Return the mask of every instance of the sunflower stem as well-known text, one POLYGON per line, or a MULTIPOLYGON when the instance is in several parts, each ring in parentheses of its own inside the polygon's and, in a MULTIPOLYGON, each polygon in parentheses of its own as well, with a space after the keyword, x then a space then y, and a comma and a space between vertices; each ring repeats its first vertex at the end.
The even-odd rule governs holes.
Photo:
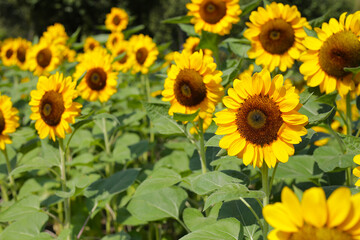
POLYGON ((244 198, 241 197, 239 198, 252 213, 258 222, 259 225, 263 233, 264 233, 264 228, 262 223, 261 222, 261 221, 255 211, 251 206, 244 198))
POLYGON ((272 173, 272 175, 270 181, 269 193, 271 193, 272 189, 273 183, 275 176, 278 165, 278 162, 277 162, 272 173))
MULTIPOLYGON (((59 146, 60 162, 61 182, 62 191, 65 192, 66 192, 66 180, 67 182, 66 173, 66 167, 65 163, 66 159, 66 155, 64 149, 64 143, 62 138, 58 138, 59 146)), ((68 197, 67 196, 64 200, 64 207, 65 215, 64 228, 66 229, 70 228, 71 222, 71 215, 70 202, 70 198, 68 197)), ((70 236, 67 238, 70 239, 70 236)))
POLYGON ((204 140, 203 120, 200 116, 199 121, 199 130, 200 150, 200 157, 202 173, 205 174, 207 172, 206 161, 206 152, 204 140))
MULTIPOLYGON (((261 169, 262 171, 262 185, 265 196, 263 199, 263 207, 264 207, 269 204, 269 198, 270 194, 269 190, 270 190, 269 186, 268 171, 268 166, 265 164, 264 163, 261 169)), ((263 233, 263 239, 266 240, 267 238, 268 231, 269 227, 267 222, 265 221, 264 220, 263 233)))
POLYGON ((106 126, 106 119, 104 118, 102 118, 102 123, 103 126, 102 129, 103 127, 102 131, 103 129, 104 140, 106 153, 109 157, 111 153, 109 142, 106 126))
MULTIPOLYGON (((349 92, 346 97, 346 113, 348 125, 347 131, 347 135, 352 136, 352 119, 351 102, 351 97, 350 92, 349 92)), ((346 169, 346 183, 349 188, 352 184, 352 174, 351 176, 352 171, 351 166, 346 169)))
POLYGON ((12 169, 10 161, 8 156, 6 146, 4 150, 2 150, 5 157, 7 169, 9 181, 9 185, 12 193, 13 198, 17 201, 17 194, 15 182, 12 175, 11 174, 12 169))
POLYGON ((3 201, 8 202, 9 200, 9 198, 7 193, 7 189, 2 183, 1 186, 1 197, 3 201))

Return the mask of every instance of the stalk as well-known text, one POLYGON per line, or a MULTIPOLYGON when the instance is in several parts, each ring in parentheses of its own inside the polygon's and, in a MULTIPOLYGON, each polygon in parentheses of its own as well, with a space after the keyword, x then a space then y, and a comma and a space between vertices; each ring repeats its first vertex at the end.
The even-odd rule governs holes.
MULTIPOLYGON (((65 164, 66 160, 66 156, 64 150, 64 146, 63 139, 59 138, 59 145, 60 163, 61 183, 62 191, 65 192, 66 192, 66 180, 67 182, 66 173, 66 168, 65 164)), ((68 197, 64 199, 64 206, 65 216, 64 227, 65 229, 69 229, 71 224, 71 215, 70 202, 70 198, 68 197)), ((70 239, 70 237, 67 238, 70 239)))
MULTIPOLYGON (((264 207, 269 204, 269 199, 270 193, 268 174, 268 168, 266 164, 263 164, 262 169, 261 167, 262 173, 262 182, 263 190, 265 194, 265 196, 263 199, 263 207, 264 207)), ((268 223, 265 221, 264 220, 263 231, 263 239, 266 240, 267 238, 268 231, 269 227, 268 223)))
POLYGON ((2 150, 5 157, 7 169, 9 181, 9 185, 12 193, 13 198, 17 201, 17 194, 15 182, 12 175, 10 174, 12 170, 11 164, 7 153, 7 149, 5 148, 6 149, 2 150))
POLYGON ((200 147, 199 145, 200 151, 200 157, 202 173, 205 174, 207 172, 206 161, 206 154, 204 138, 203 121, 203 119, 201 118, 199 118, 199 133, 200 147))

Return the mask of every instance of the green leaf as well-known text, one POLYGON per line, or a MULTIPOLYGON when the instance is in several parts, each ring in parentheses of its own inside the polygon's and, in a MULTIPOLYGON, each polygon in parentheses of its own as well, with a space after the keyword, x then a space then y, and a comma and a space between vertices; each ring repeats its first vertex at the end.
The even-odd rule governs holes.
POLYGON ((214 52, 218 51, 218 44, 219 36, 216 34, 204 31, 202 31, 202 32, 199 44, 198 45, 198 49, 209 49, 213 51, 214 52))
POLYGON ((183 212, 183 219, 185 224, 192 232, 202 228, 208 225, 212 224, 216 222, 216 217, 207 217, 209 218, 204 217, 200 210, 193 208, 186 208, 183 212))
POLYGON ((356 154, 343 154, 338 148, 334 147, 326 146, 322 146, 324 147, 320 147, 315 150, 313 156, 315 160, 318 164, 320 169, 324 171, 325 172, 329 172, 334 170, 337 168, 343 169, 349 167, 353 165, 353 158, 356 154))
POLYGON ((115 121, 118 125, 122 125, 121 124, 117 118, 113 114, 107 113, 100 113, 95 115, 91 118, 96 119, 102 119, 102 118, 114 120, 114 123, 115 121))
POLYGON ((219 202, 224 201, 238 200, 240 197, 245 198, 261 198, 265 197, 264 192, 260 191, 249 190, 248 188, 243 185, 235 183, 231 183, 224 186, 220 189, 211 194, 206 200, 205 203, 204 210, 205 210, 210 206, 219 202))
POLYGON ((81 27, 78 27, 75 32, 71 35, 67 41, 67 45, 71 46, 74 42, 76 42, 77 39, 81 30, 81 27))
POLYGON ((345 66, 344 71, 348 72, 352 72, 354 74, 358 74, 360 71, 360 66, 356 67, 352 67, 354 68, 346 67, 345 66))
POLYGON ((137 25, 139 26, 135 26, 127 29, 123 31, 124 37, 126 39, 128 39, 131 35, 136 33, 144 29, 145 27, 145 25, 137 25))
POLYGON ((242 14, 241 12, 241 14, 242 16, 247 14, 254 10, 257 7, 261 4, 262 0, 255 0, 251 2, 244 5, 241 5, 242 14))
POLYGON ((196 113, 188 114, 178 113, 174 113, 173 119, 178 121, 182 121, 186 122, 186 121, 190 122, 194 120, 197 116, 200 110, 200 109, 195 112, 196 113))
POLYGON ((182 30, 189 36, 195 36, 200 37, 196 32, 195 34, 194 26, 189 24, 186 24, 180 23, 178 24, 181 29, 182 30))
POLYGON ((176 24, 180 23, 189 24, 192 17, 193 16, 184 15, 186 16, 179 16, 163 20, 163 21, 160 22, 162 23, 176 24))
POLYGON ((155 221, 167 218, 171 218, 178 219, 179 217, 180 211, 183 207, 184 202, 187 197, 186 191, 179 187, 174 186, 167 188, 163 188, 157 191, 153 191, 148 193, 133 197, 129 204, 127 208, 129 212, 137 218, 146 221, 155 221))
POLYGON ((233 218, 229 218, 225 219, 222 219, 212 224, 206 226, 188 234, 181 238, 180 240, 220 240, 218 239, 225 240, 238 240, 240 236, 241 238, 240 229, 240 223, 237 219, 233 218))
POLYGON ((127 53, 126 52, 122 52, 122 53, 118 55, 113 59, 112 63, 122 60, 126 55, 127 53))
POLYGON ((317 102, 324 103, 331 106, 334 106, 336 99, 338 95, 338 93, 337 92, 333 92, 331 93, 322 95, 318 98, 316 100, 317 102))
POLYGON ((309 24, 310 24, 312 28, 319 27, 321 26, 323 22, 325 22, 328 18, 329 20, 329 15, 331 11, 330 8, 328 11, 319 17, 311 20, 310 19, 309 24))
POLYGON ((100 239, 103 240, 131 240, 131 236, 125 232, 121 231, 121 232, 114 234, 108 235, 100 239))
POLYGON ((221 137, 225 137, 222 135, 215 135, 211 137, 205 144, 206 147, 212 146, 213 147, 219 147, 219 141, 223 138, 221 137))
POLYGON ((351 154, 356 155, 360 153, 360 138, 358 137, 353 136, 349 135, 345 135, 343 134, 337 133, 341 138, 346 148, 346 152, 347 154, 351 154))
POLYGON ((15 203, 7 209, 0 212, 0 222, 6 222, 17 221, 27 217, 34 214, 34 213, 39 212, 40 206, 40 202, 39 197, 34 195, 31 195, 15 203))
POLYGON ((320 113, 316 115, 311 115, 307 117, 309 117, 308 121, 308 125, 310 126, 314 126, 318 125, 323 122, 330 117, 333 112, 334 109, 335 111, 335 107, 334 107, 329 111, 324 113, 320 113))
POLYGON ((190 170, 189 166, 190 164, 189 156, 182 150, 181 151, 175 150, 170 153, 170 154, 165 156, 155 163, 154 169, 163 168, 167 168, 172 169, 178 173, 182 173, 190 170))

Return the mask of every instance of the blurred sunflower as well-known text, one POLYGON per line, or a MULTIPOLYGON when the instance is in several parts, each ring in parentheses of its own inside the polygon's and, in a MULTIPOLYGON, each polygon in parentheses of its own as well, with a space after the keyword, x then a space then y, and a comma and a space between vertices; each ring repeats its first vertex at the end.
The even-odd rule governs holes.
POLYGON ((170 69, 170 67, 174 62, 174 58, 175 52, 171 52, 167 53, 164 57, 164 62, 162 66, 162 68, 166 68, 167 66, 167 73, 170 69))
POLYGON ((255 168, 255 166, 261 167, 264 160, 268 167, 274 167, 277 162, 287 162, 289 157, 294 154, 294 148, 293 144, 297 144, 301 142, 301 136, 305 135, 307 131, 304 127, 308 121, 308 117, 297 112, 301 106, 299 102, 299 95, 295 93, 295 87, 288 88, 283 85, 283 76, 279 74, 272 81, 268 70, 264 69, 260 73, 256 73, 252 76, 245 74, 240 80, 235 79, 233 83, 233 88, 228 89, 228 96, 223 98, 223 103, 227 108, 215 114, 214 122, 219 126, 215 134, 220 135, 226 135, 219 141, 219 146, 227 150, 230 156, 237 156, 243 159, 243 163, 248 166, 251 162, 255 168))
POLYGON ((212 57, 204 55, 203 54, 202 50, 199 51, 192 54, 185 52, 180 53, 176 52, 174 56, 175 64, 171 66, 168 76, 165 80, 162 100, 170 102, 171 106, 169 110, 169 115, 173 115, 174 112, 179 113, 190 114, 195 112, 200 108, 199 116, 203 119, 207 119, 208 114, 212 114, 215 110, 215 106, 220 100, 223 95, 223 88, 220 84, 222 80, 221 78, 222 72, 218 71, 212 57))
POLYGON ((277 66, 282 71, 286 71, 287 68, 291 68, 294 62, 294 59, 298 59, 300 55, 305 49, 302 42, 307 35, 303 28, 311 28, 306 19, 301 17, 301 15, 296 6, 283 5, 282 3, 277 3, 273 2, 269 5, 266 5, 266 9, 259 7, 257 11, 252 11, 249 20, 252 22, 247 22, 248 29, 245 29, 244 36, 251 41, 251 48, 248 52, 249 59, 256 59, 255 62, 257 65, 261 65, 271 71, 273 71, 277 66))
POLYGON ((55 45, 50 44, 45 41, 42 41, 37 44, 32 46, 28 51, 26 55, 27 59, 26 59, 28 66, 29 70, 34 72, 35 75, 49 74, 50 71, 52 71, 60 65, 61 56, 60 53, 61 53, 59 48, 55 45))
POLYGON ((65 60, 69 62, 75 62, 77 53, 76 52, 75 50, 71 49, 67 46, 64 46, 63 50, 62 51, 62 56, 63 60, 65 60))
POLYGON ((31 99, 29 104, 33 113, 29 116, 31 120, 36 120, 35 127, 38 132, 40 139, 43 139, 48 136, 54 141, 56 140, 56 136, 61 138, 65 138, 65 133, 71 133, 72 131, 69 123, 75 123, 75 116, 79 116, 82 105, 72 101, 79 95, 75 89, 76 81, 72 81, 71 77, 64 78, 62 73, 56 72, 57 73, 48 77, 40 76, 38 81, 36 90, 30 91, 31 99))
POLYGON ((46 41, 49 43, 53 44, 57 44, 66 45, 66 43, 69 38, 65 30, 65 28, 62 24, 58 23, 54 23, 56 24, 47 27, 47 29, 43 34, 40 39, 40 41, 46 41))
POLYGON ((111 51, 121 42, 124 40, 124 36, 123 33, 119 32, 112 32, 111 35, 110 33, 106 42, 106 48, 110 50, 111 51))
POLYGON ((27 70, 26 57, 28 51, 31 47, 32 43, 29 41, 25 39, 21 38, 18 38, 14 40, 15 42, 15 49, 16 49, 15 53, 16 57, 16 62, 17 66, 23 70, 27 70))
POLYGON ((8 134, 15 132, 16 129, 19 125, 19 120, 18 111, 17 109, 13 107, 10 97, 3 95, 0 94, 0 149, 4 150, 5 148, 5 144, 11 144, 12 142, 8 134))
MULTIPOLYGON (((188 37, 183 45, 183 51, 187 51, 191 54, 195 52, 196 51, 198 51, 197 48, 200 42, 200 38, 196 37, 195 37, 189 36, 191 37, 188 37)), ((212 56, 212 51, 208 49, 203 49, 203 53, 206 55, 212 56)))
POLYGON ((8 66, 15 65, 16 63, 16 45, 14 39, 10 38, 8 38, 3 42, 2 47, 1 54, 1 58, 3 65, 8 66))
POLYGON ((140 34, 138 35, 133 35, 129 40, 131 51, 129 55, 131 59, 132 65, 132 73, 134 74, 138 72, 140 72, 144 74, 148 74, 149 68, 156 60, 159 53, 159 52, 156 45, 153 41, 151 37, 150 37, 146 35, 140 34))
POLYGON ((346 13, 342 13, 338 21, 332 17, 328 23, 323 23, 321 28, 315 28, 318 38, 312 37, 306 37, 304 41, 304 46, 309 49, 299 58, 303 63, 298 70, 303 74, 308 85, 312 87, 319 86, 321 91, 328 93, 337 90, 340 95, 344 96, 351 90, 355 90, 355 82, 360 82, 360 73, 353 77, 352 73, 344 71, 344 67, 355 67, 360 66, 360 16, 360 11, 353 14, 349 14, 346 18, 346 13))
POLYGON ((96 48, 101 47, 101 46, 100 42, 93 38, 93 37, 90 36, 86 38, 84 44, 84 52, 92 51, 96 48))
POLYGON ((113 58, 108 54, 106 49, 102 48, 97 48, 92 51, 88 52, 83 55, 82 61, 77 64, 73 78, 78 79, 86 72, 85 76, 83 78, 77 88, 82 98, 89 101, 95 101, 99 99, 101 103, 102 102, 106 102, 116 91, 117 79, 117 72, 113 72, 112 65, 113 58))
POLYGON ((130 51, 129 42, 124 40, 121 41, 116 44, 112 50, 112 54, 113 58, 114 58, 124 53, 126 54, 120 59, 120 60, 113 62, 113 68, 117 71, 127 72, 132 66, 131 60, 130 60, 128 52, 130 51))
POLYGON ((195 32, 200 34, 202 30, 209 32, 215 33, 221 35, 229 34, 232 27, 232 24, 236 24, 240 20, 239 16, 242 12, 239 5, 239 0, 192 0, 191 3, 186 4, 187 9, 189 10, 188 15, 194 17, 191 19, 191 23, 194 24, 195 32))
POLYGON ((126 29, 127 25, 128 25, 129 17, 125 10, 124 10, 120 8, 113 7, 112 9, 111 7, 111 12, 106 15, 105 25, 107 29, 108 29, 112 32, 120 32, 125 29, 126 29))
MULTIPOLYGON (((353 169, 353 172, 354 176, 358 177, 359 178, 360 178, 360 166, 357 166, 357 167, 353 169)), ((353 160, 355 164, 360 165, 360 154, 355 156, 354 156, 353 160)), ((360 186, 360 179, 358 179, 355 183, 355 186, 360 186)))
POLYGON ((314 187, 307 190, 303 193, 301 203, 293 192, 287 186, 282 190, 281 197, 282 202, 265 206, 263 210, 263 215, 265 219, 274 229, 267 236, 269 240, 348 240, 353 240, 360 239, 360 193, 351 196, 350 188, 342 187, 336 189, 327 200, 323 188, 314 187))

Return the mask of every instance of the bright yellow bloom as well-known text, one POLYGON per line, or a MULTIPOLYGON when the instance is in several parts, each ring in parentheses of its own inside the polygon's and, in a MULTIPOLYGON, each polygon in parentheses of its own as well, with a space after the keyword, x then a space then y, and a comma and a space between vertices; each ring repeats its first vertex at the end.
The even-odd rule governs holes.
POLYGON ((106 42, 106 48, 110 50, 111 52, 115 48, 124 40, 124 36, 123 33, 119 32, 112 32, 111 35, 110 33, 106 42))
POLYGON ((355 90, 355 84, 360 81, 360 73, 353 77, 352 73, 344 71, 344 67, 355 67, 360 66, 360 10, 354 14, 349 14, 346 18, 346 13, 341 14, 339 21, 333 18, 330 19, 329 23, 323 23, 321 28, 315 28, 318 38, 312 37, 305 37, 304 44, 308 49, 305 54, 301 56, 300 60, 304 62, 300 67, 299 71, 303 74, 308 85, 312 87, 319 86, 321 91, 328 93, 337 90, 340 95, 345 96, 351 90, 355 90))
POLYGON ((14 39, 8 38, 10 39, 7 39, 3 42, 1 50, 1 58, 3 65, 8 66, 15 65, 16 63, 16 45, 14 39))
POLYGON ((76 67, 75 74, 74 72, 73 77, 76 81, 78 79, 86 72, 85 76, 83 78, 77 88, 82 98, 89 101, 95 101, 99 99, 101 102, 105 102, 116 92, 117 78, 118 73, 113 71, 112 67, 112 63, 113 59, 110 54, 108 54, 106 49, 102 48, 97 48, 92 51, 88 52, 84 54, 81 61, 76 67))
POLYGON ((54 25, 48 26, 46 31, 45 31, 40 39, 40 41, 45 41, 49 43, 54 44, 66 45, 66 43, 69 37, 68 36, 63 25, 59 23, 55 23, 54 25))
POLYGON ((125 10, 124 10, 120 8, 113 7, 112 9, 111 7, 111 11, 108 15, 107 13, 105 23, 106 28, 113 32, 120 32, 125 29, 126 29, 127 25, 128 25, 129 17, 125 10))
POLYGON ((247 22, 248 29, 244 32, 244 36, 251 41, 252 45, 248 53, 249 58, 254 59, 257 65, 260 65, 272 72, 277 66, 282 71, 286 71, 287 68, 291 68, 294 62, 294 59, 298 59, 300 55, 305 49, 302 42, 307 35, 303 28, 306 27, 311 28, 305 18, 302 18, 301 15, 296 6, 283 5, 282 3, 277 3, 273 2, 265 7, 267 8, 259 7, 257 11, 252 12, 249 18, 251 22, 247 22))
POLYGON ((242 12, 239 5, 239 0, 192 0, 191 3, 186 4, 187 9, 189 10, 188 15, 193 17, 190 22, 194 24, 195 32, 200 34, 202 30, 209 32, 215 33, 221 35, 229 34, 233 24, 238 23, 240 19, 239 16, 242 12))
POLYGON ((281 202, 265 206, 263 210, 263 215, 266 221, 274 228, 268 236, 268 240, 355 240, 360 239, 360 195, 359 193, 352 196, 350 190, 344 186, 336 189, 327 200, 323 188, 314 187, 305 191, 300 202, 295 194, 286 186, 281 193, 281 202))
POLYGON ((26 60, 30 71, 33 71, 35 75, 40 75, 44 74, 45 75, 57 68, 60 64, 61 57, 61 51, 56 45, 50 44, 45 41, 42 41, 37 44, 32 46, 28 51, 26 56, 27 58, 26 60))
POLYGON ((57 73, 48 77, 40 76, 38 81, 36 90, 31 91, 31 100, 29 104, 31 107, 32 113, 29 119, 36 120, 35 127, 37 129, 40 139, 45 139, 48 135, 54 141, 56 140, 56 136, 61 138, 65 138, 65 132, 71 134, 72 130, 69 123, 75 123, 75 117, 80 115, 82 105, 72 101, 79 95, 75 89, 76 81, 72 81, 71 77, 64 78, 63 74, 57 73))
POLYGON ((15 132, 16 129, 19 125, 19 120, 18 111, 17 109, 13 107, 10 97, 3 95, 0 94, 0 149, 4 150, 5 148, 5 144, 11 144, 12 142, 8 134, 15 132))
MULTIPOLYGON (((183 51, 187 51, 191 54, 195 52, 196 51, 198 51, 197 48, 200 42, 200 38, 196 37, 195 37, 189 36, 191 37, 188 37, 183 45, 183 51)), ((203 49, 203 53, 206 55, 212 56, 212 51, 208 49, 203 49)))
POLYGON ((85 39, 84 46, 84 52, 92 51, 97 48, 102 46, 101 45, 100 42, 95 39, 92 37, 88 37, 85 39))
POLYGON ((114 62, 113 64, 113 68, 117 71, 127 72, 132 66, 132 62, 130 57, 129 56, 129 52, 131 51, 129 42, 124 40, 117 42, 116 46, 113 47, 112 52, 112 57, 115 58, 120 55, 124 53, 126 54, 119 60, 114 62))
POLYGON ((272 81, 268 70, 264 69, 260 73, 256 73, 252 76, 245 74, 240 80, 235 79, 233 83, 233 88, 228 89, 228 96, 223 98, 223 103, 227 108, 215 114, 214 122, 219 126, 215 134, 220 135, 226 135, 218 142, 221 148, 227 149, 228 155, 241 157, 245 165, 253 164, 253 166, 261 167, 264 160, 268 167, 274 167, 277 162, 287 162, 289 157, 294 154, 294 148, 293 144, 297 144, 301 142, 301 136, 305 135, 307 131, 304 127, 308 122, 308 117, 297 112, 302 105, 299 102, 299 95, 295 93, 295 87, 286 88, 288 87, 283 85, 283 76, 279 74, 272 81))
POLYGON ((32 43, 26 39, 18 38, 14 40, 15 44, 15 48, 16 62, 17 66, 23 70, 25 70, 29 67, 27 67, 26 56, 28 51, 31 47, 32 43))
MULTIPOLYGON (((360 166, 357 166, 357 167, 353 169, 353 173, 355 176, 360 178, 360 166)), ((358 165, 360 165, 360 154, 355 156, 354 156, 353 160, 355 164, 356 163, 358 165)), ((358 179, 355 184, 355 186, 360 186, 360 179, 358 179)))

